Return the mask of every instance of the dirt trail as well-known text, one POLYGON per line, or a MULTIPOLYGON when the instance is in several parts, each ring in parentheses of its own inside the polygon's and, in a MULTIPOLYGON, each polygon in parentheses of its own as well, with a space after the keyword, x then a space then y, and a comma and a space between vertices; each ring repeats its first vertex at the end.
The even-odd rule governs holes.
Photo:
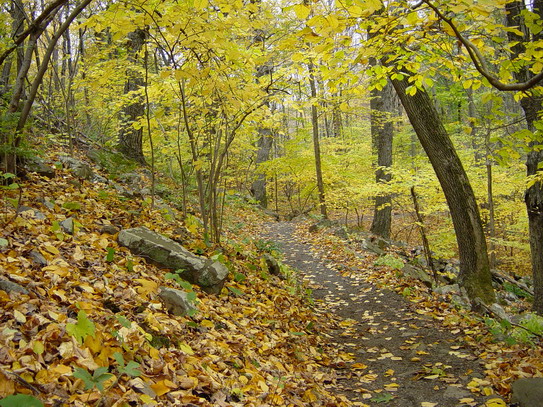
POLYGON ((335 332, 332 341, 354 355, 353 366, 357 369, 343 369, 337 372, 341 378, 339 391, 345 394, 355 405, 417 407, 484 406, 486 400, 497 396, 488 397, 469 391, 468 383, 484 378, 482 367, 476 358, 453 333, 440 328, 432 318, 416 312, 416 304, 411 303, 395 292, 380 289, 365 280, 362 273, 357 277, 344 277, 327 261, 319 258, 311 244, 296 237, 296 222, 277 222, 267 224, 262 232, 262 238, 275 242, 282 249, 285 263, 299 270, 304 277, 310 281, 318 307, 331 306, 334 313, 347 320, 344 328, 335 332))

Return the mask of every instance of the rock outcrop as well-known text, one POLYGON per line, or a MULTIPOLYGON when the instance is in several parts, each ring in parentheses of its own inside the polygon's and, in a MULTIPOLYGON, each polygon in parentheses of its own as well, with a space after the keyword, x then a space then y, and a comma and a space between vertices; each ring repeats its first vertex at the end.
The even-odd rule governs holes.
POLYGON ((139 227, 135 228, 122 230, 117 237, 120 244, 130 249, 132 253, 142 256, 160 266, 172 270, 181 270, 180 275, 183 279, 191 283, 200 286, 206 293, 216 294, 220 292, 228 275, 228 269, 221 263, 204 257, 195 255, 176 242, 145 227, 139 227))

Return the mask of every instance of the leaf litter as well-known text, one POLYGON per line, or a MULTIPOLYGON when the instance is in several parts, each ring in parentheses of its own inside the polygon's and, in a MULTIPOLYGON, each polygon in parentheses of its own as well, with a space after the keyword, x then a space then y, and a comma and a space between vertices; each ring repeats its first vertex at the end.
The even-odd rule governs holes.
MULTIPOLYGON (((293 406, 332 406, 405 405, 404 387, 419 391, 420 406, 464 405, 493 407, 505 405, 499 396, 508 397, 513 379, 543 374, 541 347, 496 344, 478 317, 457 309, 429 292, 426 286, 401 279, 392 268, 374 265, 375 258, 324 233, 308 234, 306 225, 281 237, 289 244, 284 261, 302 270, 307 284, 312 285, 316 302, 313 306, 301 290, 269 275, 253 242, 263 225, 260 216, 245 208, 235 208, 236 222, 243 222, 247 239, 241 240, 239 231, 227 234, 222 251, 205 245, 194 222, 173 222, 140 201, 120 198, 110 186, 76 182, 67 172, 61 171, 53 181, 32 176, 24 185, 23 203, 45 213, 45 219, 37 219, 31 210, 21 213, 3 228, 0 239, 9 242, 0 248, 0 277, 26 287, 28 294, 0 292, 0 397, 16 394, 32 394, 48 405, 98 405, 293 406), (115 236, 103 232, 105 226, 125 228, 143 225, 181 241, 190 250, 209 255, 220 254, 234 276, 218 296, 207 296, 194 286, 198 312, 190 317, 169 316, 156 296, 159 286, 179 287, 160 270, 117 245, 115 236), (390 299, 392 293, 377 287, 387 286, 404 295, 408 286, 410 304, 390 299), (69 217, 74 218, 71 235, 58 226, 69 217), (455 399, 431 399, 452 389, 455 399), (46 264, 31 260, 30 254, 38 252, 46 264), (299 253, 300 248, 314 253, 299 253)), ((6 207, 3 220, 13 218, 14 208, 6 207)))
POLYGON ((350 349, 355 355, 344 381, 344 391, 355 405, 374 405, 403 406, 407 405, 470 406, 487 406, 505 405, 510 396, 510 386, 516 378, 543 375, 543 353, 540 344, 509 345, 495 341, 481 317, 465 309, 455 308, 450 299, 437 296, 421 282, 406 279, 391 267, 375 265, 375 256, 357 248, 355 243, 342 240, 325 230, 309 233, 310 222, 282 222, 268 225, 265 237, 281 244, 285 249, 285 262, 301 270, 311 282, 318 305, 345 319, 338 324, 345 326, 331 338, 341 347, 350 349), (368 366, 366 370, 357 369, 363 364, 368 366), (344 289, 340 292, 334 288, 339 286, 344 289))
MULTIPOLYGON (((337 319, 326 312, 315 312, 305 296, 297 294, 281 280, 268 274, 260 253, 250 241, 234 241, 234 235, 228 236, 222 249, 206 246, 196 229, 194 234, 180 221, 170 221, 141 201, 119 197, 109 185, 75 181, 68 172, 60 170, 53 180, 32 176, 24 183, 23 202, 46 215, 38 220, 30 211, 20 214, 2 229, 0 236, 9 243, 0 249, 0 277, 26 287, 28 294, 0 291, 0 398, 16 394, 32 395, 48 405, 97 406, 145 405, 216 406, 351 406, 345 396, 334 392, 338 376, 326 367, 344 362, 344 357, 328 339, 330 330, 338 328, 337 319), (211 256, 219 254, 236 279, 232 278, 218 296, 206 295, 194 286, 198 311, 190 318, 169 315, 156 295, 160 286, 179 288, 174 280, 165 278, 166 272, 131 254, 116 243, 116 236, 101 232, 107 225, 119 229, 143 225, 179 240, 190 250, 211 256), (75 219, 73 236, 58 226, 69 217, 75 219), (31 260, 30 252, 37 252, 44 261, 44 265, 31 260)), ((8 207, 2 219, 12 218, 15 208, 8 207)))

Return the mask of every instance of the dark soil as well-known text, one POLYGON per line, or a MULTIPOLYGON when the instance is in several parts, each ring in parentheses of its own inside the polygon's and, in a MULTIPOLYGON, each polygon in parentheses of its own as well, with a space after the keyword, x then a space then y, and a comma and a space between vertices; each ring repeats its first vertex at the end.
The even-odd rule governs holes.
POLYGON ((262 233, 262 238, 275 242, 281 249, 284 256, 284 263, 298 270, 311 285, 316 306, 331 310, 347 323, 335 332, 330 340, 354 355, 354 359, 343 366, 336 366, 339 386, 337 391, 345 394, 354 405, 422 407, 484 406, 485 401, 498 396, 485 396, 468 388, 468 383, 484 378, 482 367, 477 359, 460 339, 461 332, 456 335, 442 327, 430 316, 417 313, 416 305, 395 292, 378 288, 364 278, 364 273, 355 273, 350 277, 343 276, 337 271, 337 266, 319 257, 317 247, 296 237, 296 222, 277 222, 267 224, 262 233))

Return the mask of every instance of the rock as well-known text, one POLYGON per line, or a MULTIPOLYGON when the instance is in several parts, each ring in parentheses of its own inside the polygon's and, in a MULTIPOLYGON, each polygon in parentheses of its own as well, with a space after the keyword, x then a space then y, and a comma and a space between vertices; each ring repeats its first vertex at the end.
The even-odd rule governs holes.
POLYGON ((328 219, 321 219, 316 223, 311 225, 308 230, 309 232, 314 233, 320 230, 325 228, 329 228, 337 225, 337 222, 332 221, 328 219))
POLYGON ((517 404, 521 407, 535 407, 543 405, 543 378, 537 377, 539 378, 522 378, 515 381, 512 385, 512 402, 517 404))
POLYGON ((507 314, 502 306, 496 303, 493 303, 489 308, 492 312, 495 315, 502 320, 511 321, 511 316, 507 314))
POLYGON ((163 236, 144 227, 135 228, 123 230, 119 233, 118 240, 120 244, 128 248, 134 253, 142 256, 165 268, 175 270, 182 270, 179 276, 189 282, 198 285, 205 291, 212 294, 216 294, 220 292, 229 273, 227 268, 219 262, 208 259, 204 257, 195 255, 173 240, 163 236))
POLYGON ((70 169, 74 176, 87 180, 91 180, 94 175, 92 169, 88 163, 66 156, 62 156, 64 157, 60 157, 60 161, 63 163, 64 167, 70 169))
POLYGON ((341 226, 332 230, 332 234, 337 237, 343 240, 348 240, 349 238, 348 234, 345 228, 346 227, 341 226))
POLYGON ((134 192, 119 185, 115 184, 114 183, 114 187, 118 195, 128 198, 133 198, 137 196, 138 195, 134 192))
POLYGON ((13 292, 25 294, 29 294, 29 291, 25 288, 21 286, 20 285, 7 280, 0 279, 0 290, 2 290, 8 293, 13 292))
POLYGON ((59 224, 65 233, 72 234, 74 233, 74 219, 71 217, 70 217, 59 223, 59 224))
POLYGON ((29 258, 36 264, 41 266, 45 266, 48 264, 47 261, 41 253, 36 250, 32 250, 29 254, 29 258))
POLYGON ((92 182, 97 183, 109 184, 109 180, 106 178, 100 175, 96 174, 94 174, 91 180, 92 182))
POLYGON ((278 262, 274 257, 267 253, 264 253, 263 257, 265 260, 268 270, 271 274, 279 277, 283 279, 284 279, 280 266, 278 262))
POLYGON ((424 270, 413 266, 408 264, 406 264, 402 269, 404 276, 413 278, 421 281, 427 286, 431 288, 433 285, 433 278, 424 270))
POLYGON ((372 252, 380 256, 381 255, 385 254, 385 251, 376 244, 370 239, 366 239, 361 242, 361 248, 364 250, 372 252))
POLYGON ((27 212, 31 212, 31 216, 35 219, 42 220, 46 219, 46 216, 41 212, 40 211, 30 207, 21 205, 16 212, 20 213, 27 212))
POLYGON ((188 299, 186 292, 181 290, 164 287, 160 288, 159 296, 163 302, 167 310, 172 314, 178 316, 184 316, 190 314, 194 307, 188 299))
POLYGON ((127 185, 129 189, 136 190, 141 190, 143 187, 143 183, 140 175, 136 173, 127 173, 119 175, 118 179, 122 182, 127 185))
POLYGON ((447 399, 457 400, 457 401, 464 398, 469 398, 471 394, 470 392, 464 389, 454 386, 449 386, 444 390, 443 395, 443 397, 447 399))
POLYGON ((439 286, 434 288, 434 292, 440 295, 446 295, 450 293, 460 293, 460 288, 458 284, 450 284, 452 285, 439 286))
POLYGON ((42 202, 45 207, 50 210, 53 211, 55 207, 55 204, 53 200, 43 199, 43 201, 42 202))
POLYGON ((36 159, 30 160, 24 164, 25 169, 29 172, 34 172, 39 175, 49 178, 54 178, 56 174, 54 168, 47 165, 42 160, 34 158, 36 159))
POLYGON ((117 233, 119 233, 120 230, 116 227, 112 225, 105 225, 101 227, 100 232, 102 234, 108 234, 113 235, 117 233))

